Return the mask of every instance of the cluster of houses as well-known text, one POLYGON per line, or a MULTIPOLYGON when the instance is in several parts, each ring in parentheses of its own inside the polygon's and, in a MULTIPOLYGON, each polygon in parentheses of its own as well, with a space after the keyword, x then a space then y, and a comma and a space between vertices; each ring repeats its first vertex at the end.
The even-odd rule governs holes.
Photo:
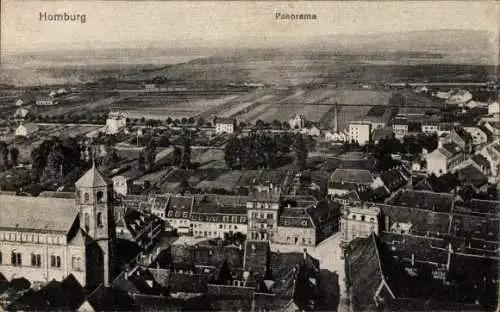
MULTIPOLYGON (((75 193, 45 192, 36 198, 1 194, 0 219, 0 305, 4 311, 32 310, 74 310, 81 311, 138 310, 149 308, 169 309, 198 303, 198 307, 224 311, 236 309, 250 311, 257 306, 264 310, 286 309, 297 310, 313 310, 321 304, 319 281, 319 261, 311 257, 305 248, 303 253, 287 253, 271 252, 270 242, 284 240, 292 244, 315 246, 317 234, 334 222, 331 218, 338 218, 338 214, 328 213, 328 209, 316 207, 315 199, 299 197, 284 198, 279 189, 270 188, 267 192, 257 191, 247 198, 233 198, 215 195, 185 196, 166 194, 149 198, 127 197, 117 202, 114 198, 111 186, 94 165, 75 184, 75 193), (220 237, 223 233, 244 232, 249 237, 238 245, 202 245, 167 244, 161 250, 158 246, 165 228, 176 229, 181 233, 209 238, 220 237), (138 254, 130 259, 123 254, 131 248, 119 248, 120 241, 130 241, 137 249, 138 254), (44 214, 36 214, 33 209, 44 209, 44 214), (37 218, 25 218, 35 214, 37 218)), ((322 234, 329 236, 331 231, 322 234)))
POLYGON ((339 206, 334 203, 318 202, 313 196, 284 195, 280 189, 271 186, 268 190, 254 191, 248 196, 237 196, 206 194, 180 195, 176 194, 159 194, 145 197, 130 195, 122 198, 126 206, 135 207, 141 211, 152 214, 163 220, 167 231, 172 231, 178 234, 210 239, 223 239, 228 235, 240 233, 253 240, 265 240, 277 243, 307 246, 315 246, 322 240, 336 231, 340 213, 339 206))

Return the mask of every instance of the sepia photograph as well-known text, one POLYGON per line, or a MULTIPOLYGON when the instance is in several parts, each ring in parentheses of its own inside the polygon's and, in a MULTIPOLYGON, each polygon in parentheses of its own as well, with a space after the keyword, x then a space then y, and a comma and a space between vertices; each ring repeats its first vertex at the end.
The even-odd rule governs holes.
POLYGON ((325 311, 499 311, 500 227, 500 1, 208 1, 2 0, 0 20, 0 311, 64 311, 91 312, 124 311, 302 312, 325 311))

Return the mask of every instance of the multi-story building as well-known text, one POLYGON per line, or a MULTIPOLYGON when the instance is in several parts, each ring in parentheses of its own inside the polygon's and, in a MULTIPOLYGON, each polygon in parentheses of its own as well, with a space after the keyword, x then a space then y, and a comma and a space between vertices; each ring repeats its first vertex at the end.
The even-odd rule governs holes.
POLYGON ((34 283, 44 283, 54 279, 60 281, 72 274, 81 285, 91 287, 102 283, 108 286, 113 277, 115 230, 113 208, 111 204, 111 193, 108 184, 94 166, 75 183, 76 193, 75 199, 43 197, 27 197, 0 195, 0 273, 8 279, 23 277, 34 283))
POLYGON ((400 139, 407 135, 409 130, 408 123, 408 119, 403 117, 398 117, 394 119, 392 123, 393 131, 395 138, 400 139))
POLYGON ((488 137, 486 133, 481 129, 478 127, 464 127, 464 130, 468 133, 469 133, 472 138, 472 144, 476 146, 476 145, 480 145, 485 144, 488 142, 488 137))
POLYGON ((236 120, 232 118, 216 118, 215 125, 216 129, 215 130, 216 134, 224 134, 222 133, 232 134, 235 132, 236 124, 236 120))
POLYGON ((297 114, 287 122, 289 123, 291 129, 302 129, 305 125, 305 118, 303 115, 297 114))
POLYGON ((58 101, 53 98, 55 97, 50 96, 48 97, 41 97, 36 99, 36 105, 41 106, 49 106, 58 104, 58 101))
POLYGON ((39 130, 39 127, 34 123, 23 123, 25 124, 21 124, 15 131, 15 135, 18 136, 27 137, 35 133, 39 130))
POLYGON ((380 209, 374 206, 368 207, 359 206, 361 207, 345 207, 341 219, 341 224, 342 240, 345 242, 349 242, 357 238, 364 237, 369 237, 373 232, 378 236, 379 228, 379 221, 380 209))
POLYGON ((149 250, 159 239, 164 230, 165 224, 160 218, 150 213, 133 209, 124 209, 116 221, 116 227, 117 237, 123 239, 131 241, 135 243, 143 250, 149 250))
POLYGON ((248 219, 248 237, 253 240, 272 240, 273 236, 277 229, 280 204, 281 188, 275 188, 270 190, 267 192, 263 192, 255 191, 251 193, 246 204, 248 219))
POLYGON ((166 230, 175 231, 180 234, 211 238, 221 238, 238 232, 246 235, 248 239, 254 240, 313 246, 323 239, 331 235, 338 227, 338 208, 336 204, 323 203, 319 204, 313 196, 288 195, 282 195, 281 188, 270 186, 260 188, 251 192, 249 196, 231 196, 210 194, 182 196, 170 194, 156 195, 152 199, 146 198, 129 200, 127 195, 122 201, 134 209, 149 211, 153 214, 163 219, 166 224, 166 230), (145 210, 140 206, 148 206, 145 210))
POLYGON ((247 233, 247 213, 245 205, 237 202, 230 203, 229 200, 219 200, 218 196, 206 195, 200 198, 194 205, 191 215, 192 234, 196 237, 219 238, 223 238, 228 234, 230 235, 239 232, 246 235, 247 233))
POLYGON ((120 133, 126 130, 126 118, 124 114, 119 112, 110 112, 106 121, 105 133, 108 135, 112 135, 120 133))
POLYGON ((367 144, 370 140, 371 128, 371 124, 367 123, 351 123, 349 126, 349 135, 350 141, 352 141, 356 142, 361 145, 363 145, 367 144))
POLYGON ((167 229, 175 229, 178 234, 192 234, 191 229, 191 223, 190 216, 194 202, 194 196, 190 195, 186 196, 176 195, 171 195, 167 203, 166 218, 165 217, 167 229))
POLYGON ((464 151, 457 144, 451 143, 446 143, 448 144, 443 144, 437 149, 430 153, 425 155, 427 170, 427 174, 434 174, 438 176, 446 173, 466 159, 464 151))

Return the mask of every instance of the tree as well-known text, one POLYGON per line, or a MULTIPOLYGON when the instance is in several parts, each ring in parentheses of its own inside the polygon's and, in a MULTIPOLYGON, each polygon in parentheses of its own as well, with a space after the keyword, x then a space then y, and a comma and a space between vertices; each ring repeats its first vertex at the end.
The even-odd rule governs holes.
POLYGON ((138 160, 138 169, 142 171, 146 170, 145 169, 145 157, 143 152, 142 151, 139 155, 138 160))
POLYGON ((182 154, 182 149, 176 146, 174 147, 173 156, 173 163, 175 166, 179 166, 181 164, 182 154))
POLYGON ((239 163, 239 157, 241 147, 240 140, 237 136, 232 136, 228 141, 225 147, 224 152, 224 159, 226 163, 227 166, 232 169, 236 167, 239 163))
POLYGON ((19 151, 16 147, 12 147, 14 148, 11 148, 10 153, 11 163, 12 161, 13 166, 17 166, 18 163, 19 151))
POLYGON ((307 148, 306 143, 302 135, 297 135, 294 144, 295 153, 296 159, 296 163, 297 167, 301 170, 303 170, 307 168, 307 160, 308 152, 307 148))
POLYGON ((58 139, 55 140, 47 157, 47 162, 45 167, 43 171, 42 178, 45 181, 61 181, 63 177, 63 172, 62 172, 64 161, 65 163, 64 151, 62 143, 58 139))
POLYGON ((181 168, 189 169, 191 166, 191 151, 190 140, 191 139, 187 138, 186 139, 184 142, 183 151, 181 161, 181 168))
POLYGON ((2 165, 5 169, 6 168, 8 167, 8 163, 9 153, 8 146, 4 141, 0 141, 0 152, 2 161, 2 165))

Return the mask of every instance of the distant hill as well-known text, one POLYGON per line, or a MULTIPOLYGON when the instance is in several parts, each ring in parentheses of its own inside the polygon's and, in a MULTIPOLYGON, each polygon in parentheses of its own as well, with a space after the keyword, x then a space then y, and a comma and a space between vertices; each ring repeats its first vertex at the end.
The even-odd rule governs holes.
POLYGON ((498 35, 484 31, 464 30, 440 30, 432 31, 397 32, 389 34, 363 35, 340 35, 320 36, 297 39, 289 37, 269 38, 248 38, 246 46, 226 41, 223 46, 204 40, 186 43, 182 47, 155 43, 135 45, 142 48, 121 48, 114 47, 91 50, 35 52, 9 56, 2 59, 3 70, 0 74, 0 83, 12 83, 18 85, 35 84, 87 82, 104 75, 133 76, 138 79, 145 77, 145 73, 152 75, 164 75, 172 79, 204 79, 212 76, 221 79, 263 81, 275 83, 285 78, 291 81, 315 81, 319 78, 329 77, 333 71, 348 73, 352 70, 349 65, 369 62, 373 65, 461 64, 484 65, 498 65, 499 56, 498 35), (180 64, 175 66, 164 68, 168 64, 180 64), (153 66, 159 70, 150 70, 153 66))

